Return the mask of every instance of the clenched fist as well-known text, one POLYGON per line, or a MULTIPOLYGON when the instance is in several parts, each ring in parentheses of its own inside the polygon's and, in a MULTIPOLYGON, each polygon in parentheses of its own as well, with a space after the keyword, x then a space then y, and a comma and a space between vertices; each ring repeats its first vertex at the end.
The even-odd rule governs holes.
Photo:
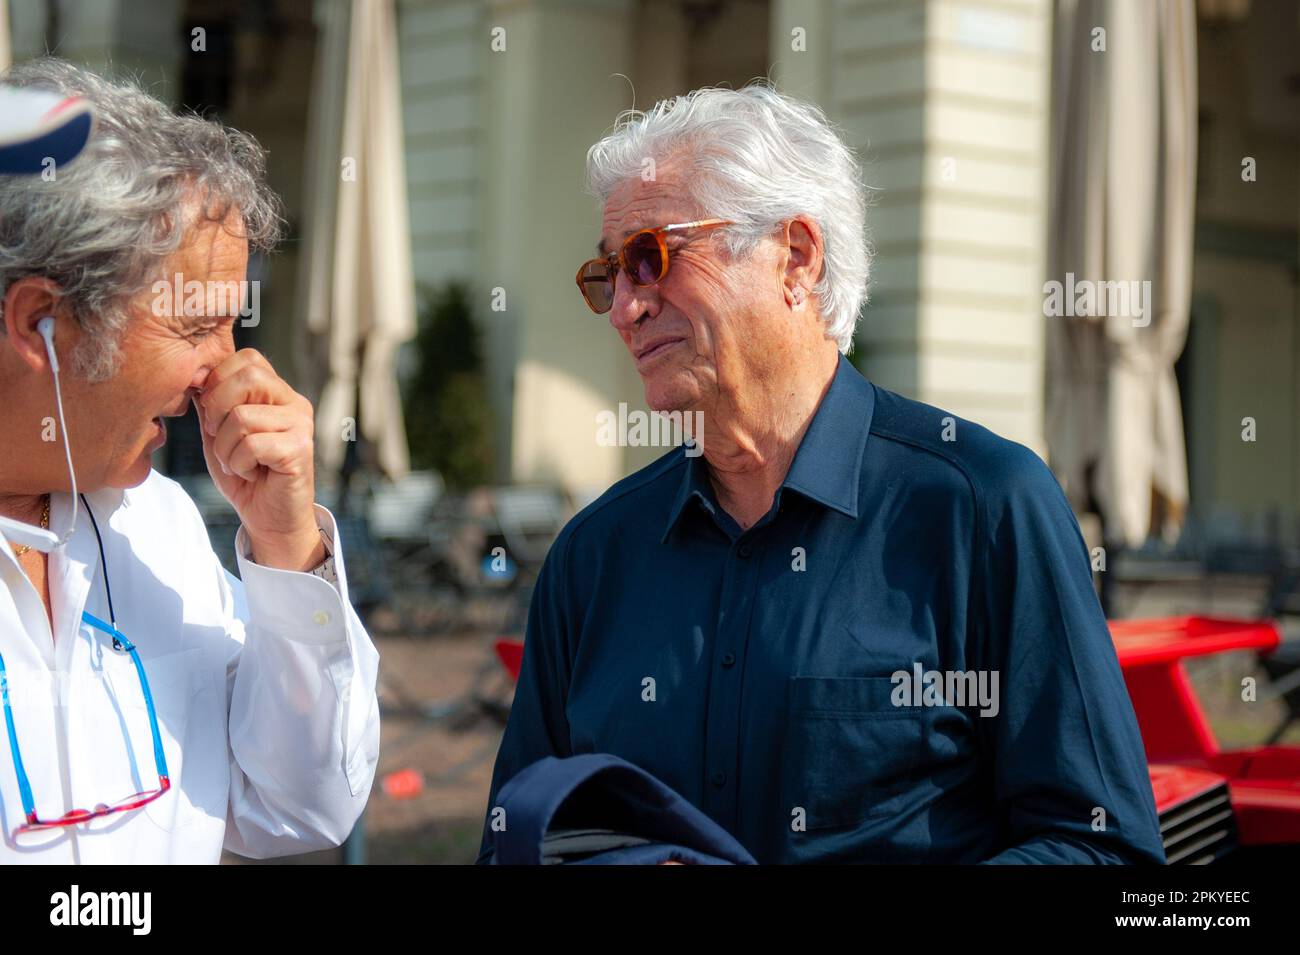
POLYGON ((326 555, 314 514, 314 413, 311 403, 288 385, 259 352, 248 347, 236 352, 209 373, 202 393, 193 400, 199 417, 206 465, 219 490, 237 511, 251 543, 253 560, 260 565, 303 572, 319 564, 326 555))

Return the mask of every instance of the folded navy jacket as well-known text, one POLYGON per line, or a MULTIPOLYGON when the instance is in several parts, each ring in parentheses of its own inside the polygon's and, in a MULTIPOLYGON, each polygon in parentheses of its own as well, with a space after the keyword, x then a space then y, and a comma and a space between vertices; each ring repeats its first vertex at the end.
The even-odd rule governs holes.
POLYGON ((526 767, 502 787, 495 805, 489 808, 489 821, 499 818, 504 826, 497 832, 490 825, 492 850, 485 861, 489 864, 657 864, 667 861, 701 864, 756 864, 751 854, 724 829, 651 774, 618 757, 605 754, 586 754, 565 758, 546 757, 526 767))

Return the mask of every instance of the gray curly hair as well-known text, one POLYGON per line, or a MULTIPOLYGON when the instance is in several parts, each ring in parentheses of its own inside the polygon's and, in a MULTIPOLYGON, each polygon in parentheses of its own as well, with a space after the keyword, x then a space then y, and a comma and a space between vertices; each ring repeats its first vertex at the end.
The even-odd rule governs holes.
POLYGON ((222 223, 233 209, 239 213, 251 250, 271 251, 282 233, 281 203, 265 182, 265 152, 251 136, 194 114, 180 115, 130 81, 112 81, 59 58, 43 57, 14 66, 0 80, 11 86, 41 89, 86 99, 94 109, 97 124, 93 136, 77 159, 56 171, 56 178, 0 176, 0 320, 8 287, 23 276, 44 276, 56 282, 85 334, 73 355, 73 371, 91 381, 103 381, 117 373, 120 338, 131 316, 131 301, 151 284, 166 257, 178 249, 197 215, 222 223))
POLYGON ((746 256, 779 225, 798 215, 809 215, 821 229, 824 245, 824 269, 813 289, 819 300, 827 335, 847 354, 851 347, 859 314, 867 299, 873 252, 865 223, 870 188, 863 183, 860 165, 838 129, 818 107, 784 94, 758 81, 738 90, 710 86, 660 102, 647 112, 628 110, 619 115, 611 132, 587 151, 587 190, 603 204, 620 184, 641 175, 647 157, 659 163, 684 156, 689 172, 685 185, 702 215, 732 220, 735 225, 717 231, 731 258, 746 256))

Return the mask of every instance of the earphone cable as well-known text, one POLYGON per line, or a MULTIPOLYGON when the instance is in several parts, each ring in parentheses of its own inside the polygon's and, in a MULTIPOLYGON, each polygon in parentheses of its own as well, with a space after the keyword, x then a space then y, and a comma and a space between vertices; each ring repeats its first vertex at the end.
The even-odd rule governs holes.
MULTIPOLYGON (((66 459, 70 477, 73 508, 69 529, 68 537, 76 523, 78 494, 75 472, 72 461, 70 447, 70 436, 68 435, 61 397, 60 375, 51 334, 44 336, 50 354, 54 380, 56 403, 65 451, 66 459)), ((60 538, 60 545, 66 542, 66 538, 60 538)))
MULTIPOLYGON (((81 495, 87 514, 91 521, 97 540, 109 612, 109 618, 111 626, 116 629, 116 618, 114 610, 103 542, 96 520, 88 502, 84 500, 84 495, 81 495)), ((120 649, 118 640, 114 637, 115 648, 120 649)))

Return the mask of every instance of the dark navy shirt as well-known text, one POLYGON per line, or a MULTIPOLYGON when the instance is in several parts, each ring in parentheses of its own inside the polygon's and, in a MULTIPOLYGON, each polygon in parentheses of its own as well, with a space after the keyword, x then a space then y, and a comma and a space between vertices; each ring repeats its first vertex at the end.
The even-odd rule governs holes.
POLYGON ((541 757, 598 752, 618 755, 657 776, 735 836, 761 862, 1164 862, 1143 744, 1091 578, 1088 555, 1073 515, 1052 473, 1033 452, 970 422, 872 385, 843 357, 767 515, 745 532, 717 503, 705 460, 677 449, 612 487, 567 524, 548 554, 533 595, 516 695, 494 769, 481 860, 490 850, 493 799, 506 780, 541 757))

